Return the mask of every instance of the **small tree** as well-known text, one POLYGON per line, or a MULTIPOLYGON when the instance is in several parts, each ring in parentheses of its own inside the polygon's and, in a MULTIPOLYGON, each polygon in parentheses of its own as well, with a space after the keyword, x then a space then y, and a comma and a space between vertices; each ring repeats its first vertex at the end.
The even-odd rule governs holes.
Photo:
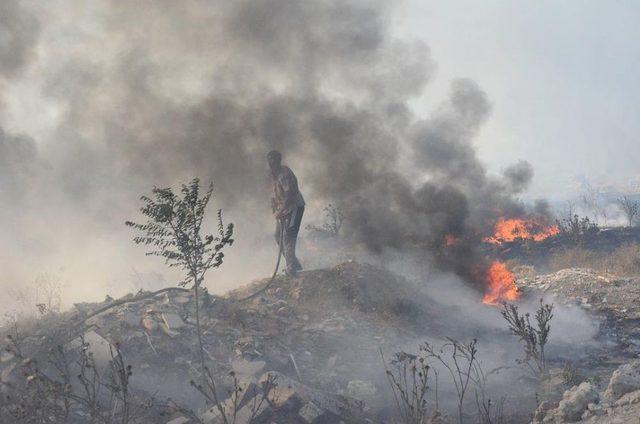
POLYGON ((623 196, 618 198, 616 202, 618 206, 622 211, 625 215, 628 221, 629 226, 633 226, 640 212, 640 204, 636 201, 631 200, 628 196, 623 196))
POLYGON ((602 199, 602 195, 601 190, 588 184, 586 184, 581 198, 583 205, 593 213, 594 219, 597 225, 599 222, 599 218, 602 217, 604 221, 604 225, 607 226, 607 214, 606 205, 603 205, 602 199))
POLYGON ((585 216, 581 218, 576 214, 565 217, 561 220, 556 220, 556 224, 562 237, 566 238, 577 244, 582 244, 587 241, 593 236, 597 234, 600 230, 598 224, 590 220, 588 216, 585 216))
POLYGON ((337 207, 329 203, 324 209, 325 215, 325 222, 321 225, 323 226, 309 225, 305 229, 312 231, 316 231, 327 234, 333 236, 339 236, 342 228, 345 217, 344 212, 341 207, 337 207))
POLYGON ((217 235, 203 235, 202 227, 207 206, 213 194, 212 183, 205 194, 201 197, 199 179, 195 178, 190 184, 181 186, 181 196, 175 195, 171 188, 152 188, 153 197, 142 196, 143 207, 139 210, 148 218, 146 223, 142 224, 127 221, 126 225, 143 234, 133 238, 135 243, 151 247, 147 255, 164 257, 168 267, 178 267, 184 271, 184 279, 178 284, 182 286, 191 284, 194 290, 196 309, 196 326, 203 376, 205 372, 204 350, 200 325, 199 289, 208 271, 221 265, 224 257, 223 249, 233 243, 233 224, 223 225, 222 211, 218 209, 218 222, 217 235))

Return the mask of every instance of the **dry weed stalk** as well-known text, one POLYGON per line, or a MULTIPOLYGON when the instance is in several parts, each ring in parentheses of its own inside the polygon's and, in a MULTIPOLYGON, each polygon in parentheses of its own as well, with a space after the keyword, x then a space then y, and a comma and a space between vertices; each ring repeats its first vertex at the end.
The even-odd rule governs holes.
POLYGON ((448 372, 454 385, 458 399, 457 405, 459 423, 463 422, 464 413, 463 409, 465 397, 469 388, 470 383, 474 381, 472 377, 472 373, 474 367, 479 367, 478 360, 477 340, 475 339, 469 343, 465 344, 453 339, 449 338, 445 344, 438 348, 426 342, 419 349, 425 353, 426 358, 439 362, 448 372))
POLYGON ((438 395, 438 380, 439 376, 436 365, 442 366, 450 377, 457 394, 458 421, 462 423, 465 419, 465 400, 470 389, 474 389, 477 412, 476 419, 482 424, 504 424, 503 410, 504 398, 495 404, 487 393, 487 383, 490 376, 499 372, 503 367, 485 373, 478 358, 477 339, 465 344, 449 337, 446 342, 438 347, 426 342, 420 345, 417 355, 402 352, 396 353, 391 363, 392 369, 385 368, 388 381, 393 393, 397 410, 403 423, 424 424, 440 414, 438 395), (430 392, 429 378, 432 374, 435 379, 432 409, 429 402, 430 392))
MULTIPOLYGON (((429 382, 429 375, 431 371, 431 367, 427 364, 425 357, 413 355, 405 352, 401 352, 395 353, 394 358, 390 363, 392 369, 387 368, 382 352, 380 353, 385 364, 385 372, 394 397, 396 408, 403 422, 407 424, 422 424, 426 423, 429 416, 428 398, 428 393, 430 389, 429 382)), ((437 394, 435 410, 437 411, 437 394)), ((437 382, 436 384, 436 394, 437 392, 437 382)))
POLYGON ((233 386, 230 390, 229 404, 227 406, 219 399, 214 377, 208 368, 205 368, 206 376, 205 381, 206 385, 198 384, 194 381, 191 381, 191 385, 203 395, 209 403, 215 405, 224 424, 236 424, 238 418, 238 412, 246 405, 241 404, 242 400, 248 397, 251 399, 246 404, 249 408, 250 416, 243 421, 248 424, 252 424, 263 409, 266 404, 270 403, 270 396, 272 392, 277 386, 277 377, 272 374, 268 374, 266 379, 260 383, 260 387, 250 384, 245 387, 240 383, 235 372, 231 371, 229 374, 233 382, 233 386), (251 390, 251 393, 246 393, 246 390, 251 390))
POLYGON ((8 342, 7 351, 13 354, 19 361, 19 379, 11 382, 2 382, 11 395, 3 398, 0 415, 4 422, 47 424, 77 422, 79 417, 84 417, 93 423, 108 424, 128 424, 145 417, 151 406, 151 401, 147 399, 139 400, 131 396, 129 385, 132 370, 131 366, 126 365, 119 344, 110 347, 110 360, 105 368, 97 365, 88 343, 82 338, 77 349, 68 350, 59 345, 49 350, 44 367, 35 359, 25 356, 20 345, 20 334, 7 336, 8 342), (12 418, 6 421, 7 416, 12 418))
POLYGON ((550 322, 553 317, 553 304, 544 304, 541 298, 540 305, 535 314, 536 327, 531 324, 529 312, 521 315, 517 305, 503 303, 502 317, 507 321, 509 330, 522 342, 525 353, 525 358, 517 361, 521 364, 525 364, 535 377, 540 378, 545 376, 547 371, 546 364, 545 347, 548 341, 549 334, 551 329, 550 322))

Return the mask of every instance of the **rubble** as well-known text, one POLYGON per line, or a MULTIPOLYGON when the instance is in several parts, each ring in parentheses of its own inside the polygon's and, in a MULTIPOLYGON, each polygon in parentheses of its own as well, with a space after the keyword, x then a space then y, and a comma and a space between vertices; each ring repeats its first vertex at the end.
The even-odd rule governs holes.
POLYGON ((184 327, 185 323, 179 315, 175 313, 163 313, 161 316, 164 324, 168 329, 173 330, 178 330, 184 327))
POLYGON ((638 368, 638 360, 622 366, 611 375, 606 391, 600 393, 592 383, 584 382, 565 392, 560 402, 546 401, 540 404, 533 417, 532 424, 551 423, 555 424, 578 423, 605 424, 638 424, 640 416, 640 389, 634 386, 633 379, 627 380, 627 376, 634 376, 638 368))
POLYGON ((357 380, 353 380, 348 382, 347 387, 347 394, 352 397, 363 400, 368 399, 374 397, 377 393, 377 388, 372 382, 368 381, 357 380))
POLYGON ((568 268, 551 274, 532 276, 518 279, 517 284, 519 288, 525 292, 532 290, 552 295, 561 302, 572 305, 578 305, 589 308, 593 307, 595 312, 608 313, 619 319, 635 320, 640 318, 640 303, 636 301, 640 295, 640 287, 634 278, 623 278, 611 275, 600 275, 593 270, 580 268, 568 268))
POLYGON ((638 390, 631 392, 627 393, 620 398, 615 402, 615 406, 622 407, 635 404, 640 403, 640 390, 638 390))
POLYGON ((552 302, 565 305, 569 308, 579 308, 587 312, 599 326, 598 345, 584 348, 582 350, 592 349, 589 353, 583 355, 582 367, 594 378, 607 378, 614 369, 636 357, 640 347, 640 296, 640 284, 637 278, 624 278, 613 275, 601 275, 591 269, 571 268, 545 275, 531 276, 522 275, 517 279, 516 284, 525 297, 536 297, 545 296, 552 302))
POLYGON ((554 415, 567 422, 574 422, 580 420, 584 411, 588 409, 589 404, 596 403, 599 399, 599 394, 593 385, 588 382, 584 382, 565 392, 554 415))
MULTIPOLYGON (((269 289, 247 302, 239 303, 236 299, 264 284, 260 281, 222 297, 214 297, 200 308, 205 359, 213 368, 223 401, 229 409, 229 393, 233 386, 228 374, 232 371, 248 392, 255 392, 261 376, 271 373, 278 376, 278 386, 271 401, 275 405, 258 412, 265 422, 351 422, 346 419, 356 415, 360 423, 373 418, 364 411, 364 403, 378 400, 380 384, 385 384, 383 371, 379 373, 380 381, 371 381, 371 364, 380 364, 379 348, 393 349, 408 338, 415 339, 426 333, 435 334, 442 309, 407 281, 391 273, 369 265, 348 262, 329 269, 304 272, 297 278, 278 276, 269 289)), ((133 370, 132 389, 159 399, 171 398, 175 402, 197 412, 212 423, 218 419, 216 409, 201 409, 205 403, 189 382, 202 380, 195 326, 195 305, 192 291, 168 290, 156 295, 143 292, 106 303, 79 304, 77 310, 48 323, 48 328, 24 340, 24 351, 46 362, 46 347, 59 344, 78 347, 82 335, 96 356, 105 361, 111 359, 110 347, 117 343, 126 362, 133 370)), ((4 354, 0 366, 6 378, 16 373, 15 361, 4 354)), ((244 400, 237 413, 246 420, 251 402, 244 400)), ((165 422, 183 422, 186 416, 168 416, 165 422)))
POLYGON ((547 401, 540 404, 534 415, 534 419, 533 423, 551 423, 556 424, 571 423, 580 421, 584 413, 588 410, 589 406, 597 404, 599 400, 599 393, 591 383, 584 382, 579 385, 572 388, 564 392, 562 399, 556 408, 552 408, 552 402, 547 401))
MULTIPOLYGON (((219 394, 226 411, 236 409, 238 423, 257 415, 256 424, 291 423, 386 422, 382 412, 379 419, 376 414, 391 403, 386 398, 384 371, 371 369, 380 363, 380 348, 393 352, 408 340, 419 340, 423 337, 446 337, 452 311, 435 302, 406 280, 371 265, 347 262, 333 268, 303 272, 296 278, 278 276, 266 291, 246 302, 236 301, 266 284, 262 280, 201 305, 201 322, 205 359, 217 381, 219 394), (278 383, 267 403, 258 408, 262 383, 266 375, 277 375, 278 383), (232 403, 233 380, 234 376, 243 388, 243 395, 235 407, 232 403)), ((110 348, 117 344, 133 371, 132 390, 149 393, 158 399, 170 398, 210 424, 220 423, 220 412, 210 404, 204 409, 205 401, 189 382, 202 380, 195 324, 195 305, 192 291, 176 290, 155 295, 144 293, 115 300, 110 304, 83 304, 82 313, 72 312, 52 321, 24 339, 24 351, 35 357, 46 358, 45 345, 76 346, 83 334, 97 357, 111 359, 110 348)), ((608 360, 584 356, 606 366, 602 372, 611 389, 606 392, 593 379, 567 391, 561 363, 554 363, 538 392, 541 401, 533 422, 596 422, 610 416, 623 416, 640 407, 634 377, 637 367, 633 362, 621 368, 608 380, 615 368, 630 361, 628 357, 608 355, 608 360)), ((640 312, 632 280, 600 276, 588 270, 573 269, 544 276, 522 278, 517 281, 525 295, 551 294, 594 315, 615 326, 618 341, 639 331, 633 317, 640 312)), ((2 355, 0 365, 4 382, 16 375, 19 367, 12 355, 2 355)), ((187 414, 174 413, 161 422, 174 424, 189 423, 187 414)), ((443 414, 436 414, 429 422, 449 422, 443 414)))
POLYGON ((310 424, 315 422, 318 418, 322 416, 323 412, 319 407, 312 402, 308 402, 300 409, 298 413, 302 418, 305 422, 310 424))
MULTIPOLYGON (((549 295, 557 302, 573 307, 581 308, 600 321, 600 332, 601 350, 592 352, 585 360, 582 368, 587 371, 594 380, 607 376, 608 384, 598 390, 592 383, 583 383, 564 394, 561 401, 557 401, 557 395, 540 404, 534 416, 533 423, 561 423, 576 422, 606 424, 621 423, 637 423, 640 416, 640 406, 635 401, 635 391, 640 390, 640 360, 632 360, 640 348, 640 301, 640 287, 636 278, 624 278, 613 275, 601 275, 591 269, 572 268, 545 275, 521 275, 516 284, 525 296, 549 295)), ((554 384, 552 375, 542 386, 560 387, 560 380, 556 375, 554 384)))
POLYGON ((606 391, 605 396, 610 399, 617 399, 626 394, 640 389, 640 358, 630 363, 622 365, 613 373, 606 391))
POLYGON ((253 377, 261 374, 264 369, 266 365, 266 361, 249 361, 241 358, 232 361, 231 367, 236 373, 238 375, 242 377, 253 377))
POLYGON ((167 422, 166 424, 186 424, 190 423, 191 419, 187 417, 181 416, 179 417, 177 417, 167 422))
MULTIPOLYGON (((337 422, 343 419, 362 419, 363 406, 357 400, 311 388, 278 372, 270 372, 264 374, 259 381, 259 385, 250 384, 243 387, 237 400, 229 398, 222 407, 226 415, 236 409, 235 423, 240 424, 247 424, 251 422, 271 422, 294 423, 298 422, 319 423, 330 423, 337 422), (270 377, 276 383, 270 391, 264 392, 264 384, 270 377), (234 401, 237 405, 234 409, 234 401)), ((219 424, 223 422, 222 415, 216 406, 212 406, 199 417, 206 424, 219 424)))
POLYGON ((81 349, 86 345, 87 349, 92 353, 97 364, 107 364, 112 359, 115 352, 111 343, 98 334, 95 330, 90 330, 70 342, 66 346, 66 350, 81 349))

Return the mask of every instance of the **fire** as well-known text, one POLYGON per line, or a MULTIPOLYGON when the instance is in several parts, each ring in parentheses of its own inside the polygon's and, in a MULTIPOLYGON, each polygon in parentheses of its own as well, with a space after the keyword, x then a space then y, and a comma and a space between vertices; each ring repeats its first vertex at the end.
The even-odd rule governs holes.
POLYGON ((515 277, 508 269, 505 264, 498 261, 494 261, 487 272, 486 278, 488 285, 488 289, 483 298, 483 303, 491 305, 495 305, 502 301, 511 301, 516 300, 520 297, 520 293, 515 283, 515 277))
POLYGON ((561 232, 557 226, 546 226, 532 219, 508 219, 500 218, 494 228, 494 235, 486 238, 483 241, 495 244, 501 244, 505 242, 510 242, 519 239, 528 239, 538 242, 561 232))

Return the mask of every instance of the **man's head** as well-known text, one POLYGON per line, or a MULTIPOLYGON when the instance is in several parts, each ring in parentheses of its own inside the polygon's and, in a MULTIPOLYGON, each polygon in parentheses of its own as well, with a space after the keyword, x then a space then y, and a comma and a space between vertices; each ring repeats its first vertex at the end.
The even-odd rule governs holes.
POLYGON ((269 166, 272 171, 278 170, 280 168, 281 164, 282 156, 280 152, 276 150, 273 150, 268 153, 267 158, 269 166))

